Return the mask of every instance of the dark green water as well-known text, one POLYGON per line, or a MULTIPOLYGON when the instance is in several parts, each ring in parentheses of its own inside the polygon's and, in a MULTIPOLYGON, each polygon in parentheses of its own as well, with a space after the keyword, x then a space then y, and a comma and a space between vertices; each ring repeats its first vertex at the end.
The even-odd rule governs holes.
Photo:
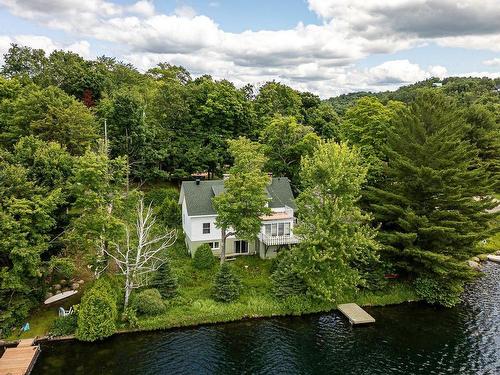
POLYGON ((484 277, 467 289, 464 303, 452 309, 437 308, 420 304, 410 304, 388 307, 366 309, 378 320, 374 326, 352 328, 346 320, 337 313, 300 317, 259 320, 182 330, 124 335, 117 336, 97 344, 89 344, 70 342, 44 345, 33 374, 267 374, 500 374, 500 265, 488 263, 484 277))

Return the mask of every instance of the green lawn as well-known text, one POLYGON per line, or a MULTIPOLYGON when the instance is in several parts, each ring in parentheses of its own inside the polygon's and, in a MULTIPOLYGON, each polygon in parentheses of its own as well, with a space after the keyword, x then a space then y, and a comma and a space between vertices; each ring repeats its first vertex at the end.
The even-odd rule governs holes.
POLYGON ((74 305, 79 303, 83 291, 78 291, 80 292, 62 301, 52 304, 49 306, 42 305, 36 309, 32 311, 29 317, 26 321, 30 326, 30 330, 19 335, 19 330, 12 333, 6 340, 14 340, 34 337, 39 336, 39 337, 47 335, 49 333, 54 321, 58 316, 58 310, 61 306, 67 309, 74 305))
MULTIPOLYGON (((238 301, 231 303, 219 303, 212 299, 213 280, 217 269, 202 271, 194 269, 191 264, 191 259, 185 252, 183 244, 179 243, 170 253, 172 266, 179 280, 179 296, 169 302, 169 307, 164 314, 153 317, 143 317, 139 319, 139 330, 162 329, 201 324, 233 321, 247 318, 266 317, 282 315, 298 315, 309 313, 329 311, 336 308, 336 304, 313 301, 305 297, 298 297, 279 301, 272 297, 270 279, 272 261, 261 259, 257 256, 242 256, 229 263, 235 272, 241 278, 243 286, 241 295, 238 301)), ((404 282, 394 281, 384 290, 375 292, 365 291, 345 296, 339 303, 348 302, 355 302, 363 306, 395 304, 418 299, 412 287, 404 282)))
MULTIPOLYGON (((171 265, 179 281, 179 296, 167 302, 168 308, 164 314, 153 317, 139 317, 138 330, 163 329, 202 324, 232 321, 248 318, 267 317, 283 315, 298 315, 330 311, 336 308, 336 304, 314 301, 305 297, 296 297, 278 301, 272 296, 270 280, 272 260, 261 260, 258 256, 242 256, 230 262, 233 271, 240 277, 243 286, 241 295, 237 302, 229 303, 219 303, 212 299, 213 280, 217 271, 217 266, 210 270, 199 271, 193 267, 191 259, 187 254, 182 238, 169 250, 171 265)), ((365 290, 344 296, 338 303, 355 302, 362 306, 395 304, 418 299, 412 287, 408 283, 393 280, 386 289, 375 292, 365 290)), ((33 312, 28 320, 32 329, 20 336, 15 333, 7 339, 13 339, 47 335, 57 315, 57 308, 62 305, 66 308, 79 302, 80 293, 58 305, 47 307, 41 307, 33 312)), ((128 328, 122 325, 121 329, 125 330, 128 328)))

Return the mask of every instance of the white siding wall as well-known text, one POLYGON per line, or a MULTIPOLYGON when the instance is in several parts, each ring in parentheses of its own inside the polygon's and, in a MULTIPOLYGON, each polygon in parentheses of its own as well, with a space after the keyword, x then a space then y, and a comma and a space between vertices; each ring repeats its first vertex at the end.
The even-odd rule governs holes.
POLYGON ((201 217, 197 216, 190 217, 191 223, 191 230, 192 236, 190 236, 192 241, 204 241, 221 240, 221 233, 220 229, 216 228, 215 224, 216 216, 205 216, 201 217), (210 223, 210 234, 203 234, 203 223, 210 223))
MULTIPOLYGON (((204 216, 188 216, 185 199, 182 201, 182 220, 184 232, 191 242, 195 242, 202 241, 206 242, 211 241, 221 240, 221 231, 215 225, 216 215, 204 216), (210 234, 203 234, 203 223, 210 223, 210 234)), ((265 234, 264 224, 283 222, 290 222, 291 233, 293 233, 294 220, 286 219, 281 220, 271 220, 262 222, 261 233, 265 234)), ((282 212, 284 208, 273 208, 272 211, 277 212, 282 212)), ((229 237, 234 239, 234 236, 229 237)))
POLYGON ((184 198, 182 202, 182 224, 184 232, 189 239, 192 239, 191 224, 191 219, 188 215, 187 210, 185 198, 184 198))

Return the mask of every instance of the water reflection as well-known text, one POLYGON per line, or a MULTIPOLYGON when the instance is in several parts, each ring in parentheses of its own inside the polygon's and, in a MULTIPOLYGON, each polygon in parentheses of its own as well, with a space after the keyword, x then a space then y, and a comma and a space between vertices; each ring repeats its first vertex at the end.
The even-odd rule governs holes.
POLYGON ((368 309, 378 321, 373 326, 352 328, 347 321, 337 313, 265 320, 259 320, 182 330, 116 336, 97 344, 73 343, 58 343, 45 346, 32 374, 277 374, 487 374, 500 374, 500 269, 499 265, 487 264, 485 277, 467 289, 464 303, 452 309, 438 308, 421 304, 414 304, 368 309))

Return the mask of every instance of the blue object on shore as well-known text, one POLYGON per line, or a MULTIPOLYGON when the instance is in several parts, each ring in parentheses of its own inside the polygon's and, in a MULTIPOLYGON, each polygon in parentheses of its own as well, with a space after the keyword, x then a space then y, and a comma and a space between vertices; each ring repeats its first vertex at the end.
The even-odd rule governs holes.
POLYGON ((22 332, 23 331, 25 332, 30 330, 30 326, 28 322, 24 324, 22 328, 22 332))

